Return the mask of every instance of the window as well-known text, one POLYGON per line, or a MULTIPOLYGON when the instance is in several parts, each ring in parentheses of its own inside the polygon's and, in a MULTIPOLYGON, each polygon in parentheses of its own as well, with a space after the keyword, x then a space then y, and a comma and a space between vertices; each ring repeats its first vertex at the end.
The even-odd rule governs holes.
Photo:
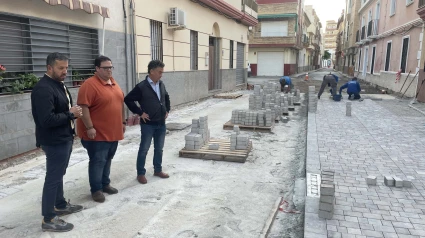
POLYGON ((406 71, 407 60, 408 56, 409 42, 409 36, 407 36, 403 38, 403 44, 401 56, 401 63, 400 68, 402 73, 405 73, 406 71))
POLYGON ((415 1, 413 0, 406 0, 406 6, 412 5, 411 4, 415 1))
POLYGON ((151 20, 150 20, 151 40, 151 59, 154 60, 159 60, 163 61, 163 46, 162 27, 162 23, 157 21, 151 20))
POLYGON ((191 70, 198 70, 198 32, 194 31, 190 31, 190 54, 191 70))
POLYGON ((391 16, 395 15, 396 7, 396 0, 391 0, 390 12, 390 16, 391 16))
POLYGON ((389 71, 390 61, 391 56, 391 52, 392 42, 388 42, 387 45, 386 59, 385 62, 385 71, 389 71))
POLYGON ((378 2, 376 6, 376 15, 375 19, 380 19, 380 5, 381 7, 380 2, 378 2))
POLYGON ((234 43, 231 39, 230 42, 230 47, 229 54, 230 54, 229 61, 229 68, 231 69, 233 68, 234 54, 234 43))
POLYGON ((264 37, 279 37, 288 36, 288 21, 274 21, 266 22, 268 21, 264 22, 261 22, 261 36, 264 37))
POLYGON ((19 77, 20 74, 26 74, 33 73, 41 78, 46 70, 46 58, 49 53, 58 52, 65 54, 69 57, 69 73, 65 81, 68 86, 73 80, 77 80, 85 79, 92 75, 94 70, 94 59, 99 55, 98 36, 98 31, 94 29, 69 25, 58 22, 48 21, 23 17, 4 15, 0 14, 0 41, 2 45, 0 48, 0 63, 6 66, 7 70, 2 76, 4 81, 0 84, 0 92, 7 91, 11 81, 19 77))

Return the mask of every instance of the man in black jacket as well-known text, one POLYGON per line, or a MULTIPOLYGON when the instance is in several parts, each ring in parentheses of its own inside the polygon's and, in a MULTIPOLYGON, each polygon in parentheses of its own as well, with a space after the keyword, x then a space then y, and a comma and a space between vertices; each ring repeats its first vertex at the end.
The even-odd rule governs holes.
POLYGON ((137 180, 142 184, 146 184, 147 180, 145 176, 146 170, 145 168, 146 156, 151 144, 152 138, 154 139, 154 155, 153 159, 154 171, 154 176, 157 176, 161 178, 167 178, 170 176, 162 171, 162 159, 166 130, 165 121, 170 110, 170 99, 165 87, 164 83, 160 80, 165 66, 160 60, 152 60, 148 66, 148 71, 149 75, 141 82, 126 96, 124 100, 128 108, 134 113, 139 115, 142 120, 140 120, 141 132, 141 140, 137 160, 137 180), (140 107, 139 108, 135 102, 139 103, 140 107))
POLYGON ((58 217, 59 216, 73 213, 81 211, 83 207, 79 205, 72 205, 65 200, 63 189, 63 177, 66 172, 72 149, 74 134, 74 119, 82 116, 82 109, 78 106, 72 107, 72 99, 70 94, 63 82, 66 78, 68 67, 68 58, 60 53, 53 53, 48 55, 47 60, 47 71, 43 78, 34 87, 31 95, 32 113, 36 127, 36 139, 37 147, 41 147, 46 155, 46 174, 42 197, 42 213, 43 217, 42 226, 42 231, 52 231, 61 232, 73 230, 73 224, 67 223, 58 217))

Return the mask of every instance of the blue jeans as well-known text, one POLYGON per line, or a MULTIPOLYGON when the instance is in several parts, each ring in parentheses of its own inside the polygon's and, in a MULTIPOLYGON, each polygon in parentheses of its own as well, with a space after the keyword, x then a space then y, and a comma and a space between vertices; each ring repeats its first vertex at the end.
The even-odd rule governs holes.
POLYGON ((66 172, 72 150, 73 140, 65 143, 57 145, 49 146, 42 145, 41 148, 45 152, 46 156, 46 175, 43 189, 42 198, 42 214, 45 221, 49 221, 55 217, 56 215, 54 208, 62 208, 66 207, 67 203, 64 197, 63 184, 63 177, 66 172))
POLYGON ((154 125, 140 124, 141 128, 141 140, 138 153, 137 162, 137 175, 145 175, 146 171, 145 167, 146 157, 148 151, 150 147, 152 139, 153 137, 154 143, 154 156, 153 158, 154 172, 157 173, 162 171, 162 159, 164 143, 165 142, 166 126, 164 125, 154 125))
POLYGON ((118 146, 118 141, 111 142, 101 141, 87 141, 82 139, 81 142, 83 146, 87 151, 89 156, 89 181, 91 189, 91 193, 95 193, 110 184, 110 174, 111 162, 114 156, 118 146))

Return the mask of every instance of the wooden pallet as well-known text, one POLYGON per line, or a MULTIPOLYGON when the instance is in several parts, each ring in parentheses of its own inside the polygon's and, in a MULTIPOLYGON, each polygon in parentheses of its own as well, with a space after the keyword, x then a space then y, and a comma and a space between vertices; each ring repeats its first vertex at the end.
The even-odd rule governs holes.
POLYGON ((228 99, 235 99, 240 97, 244 95, 240 93, 220 93, 222 94, 217 94, 213 96, 213 98, 228 99))
POLYGON ((264 132, 271 132, 274 126, 274 122, 271 127, 261 126, 252 126, 236 124, 232 124, 230 120, 223 125, 223 129, 226 130, 233 130, 234 125, 238 125, 241 130, 248 130, 264 132))
POLYGON ((191 158, 222 161, 237 162, 244 163, 246 160, 250 151, 252 150, 252 142, 250 141, 247 150, 230 150, 230 140, 224 139, 211 139, 208 144, 204 145, 200 150, 189 150, 183 149, 179 151, 179 157, 191 158), (219 150, 209 150, 209 144, 219 144, 219 150))

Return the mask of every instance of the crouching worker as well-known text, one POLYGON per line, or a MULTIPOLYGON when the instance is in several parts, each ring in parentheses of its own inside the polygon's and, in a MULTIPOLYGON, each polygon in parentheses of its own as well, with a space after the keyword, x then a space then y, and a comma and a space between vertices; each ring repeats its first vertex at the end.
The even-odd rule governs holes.
POLYGON ((340 87, 339 93, 341 94, 342 90, 346 88, 347 88, 347 92, 349 96, 348 99, 351 100, 357 100, 361 98, 360 94, 361 88, 359 83, 358 82, 356 77, 353 77, 351 81, 347 82, 347 83, 340 87))
POLYGON ((288 76, 284 76, 279 79, 279 80, 281 87, 281 92, 286 92, 286 93, 290 91, 292 88, 293 90, 293 86, 291 78, 288 76), (286 88, 284 87, 287 86, 286 88))

